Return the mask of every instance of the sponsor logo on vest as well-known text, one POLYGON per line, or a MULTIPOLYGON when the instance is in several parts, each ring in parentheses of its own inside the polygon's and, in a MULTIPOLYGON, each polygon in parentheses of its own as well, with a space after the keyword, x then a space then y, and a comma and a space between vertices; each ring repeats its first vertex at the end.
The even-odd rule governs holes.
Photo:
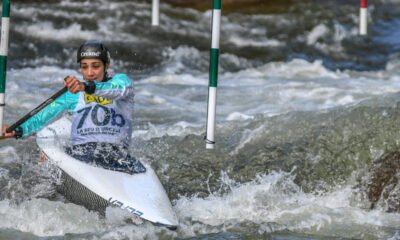
POLYGON ((99 57, 101 53, 102 52, 99 51, 95 52, 81 52, 81 57, 99 57))
POLYGON ((96 102, 101 105, 113 104, 111 103, 113 102, 112 100, 101 97, 95 96, 96 95, 85 94, 84 96, 84 100, 86 104, 93 103, 91 102, 96 102))

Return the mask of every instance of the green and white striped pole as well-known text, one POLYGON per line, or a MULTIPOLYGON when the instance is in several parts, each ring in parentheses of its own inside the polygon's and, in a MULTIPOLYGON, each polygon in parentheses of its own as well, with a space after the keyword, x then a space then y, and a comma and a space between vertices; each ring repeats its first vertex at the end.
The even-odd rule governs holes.
POLYGON ((153 0, 152 3, 152 26, 158 26, 159 24, 159 0, 153 0))
MULTIPOLYGON (((9 33, 9 27, 10 19, 9 21, 10 11, 10 0, 3 0, 2 3, 2 18, 1 31, 0 54, 0 127, 4 126, 3 125, 3 118, 5 103, 5 91, 6 82, 7 60, 8 51, 9 33)), ((2 135, 1 131, 0 135, 2 135)))
POLYGON ((215 143, 215 137, 214 139, 215 131, 216 109, 217 86, 218 80, 219 47, 220 35, 221 9, 221 0, 213 0, 212 28, 212 37, 210 55, 209 85, 208 100, 207 125, 207 130, 205 139, 206 143, 206 149, 214 149, 215 143))

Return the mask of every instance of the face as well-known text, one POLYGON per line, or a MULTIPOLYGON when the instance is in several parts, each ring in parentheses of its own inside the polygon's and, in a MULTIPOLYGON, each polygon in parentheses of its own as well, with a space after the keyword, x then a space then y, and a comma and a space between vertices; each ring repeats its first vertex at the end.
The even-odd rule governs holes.
POLYGON ((89 81, 94 81, 101 82, 104 78, 105 70, 108 69, 108 65, 104 65, 103 61, 98 59, 82 59, 80 63, 80 72, 82 73, 84 80, 89 81))

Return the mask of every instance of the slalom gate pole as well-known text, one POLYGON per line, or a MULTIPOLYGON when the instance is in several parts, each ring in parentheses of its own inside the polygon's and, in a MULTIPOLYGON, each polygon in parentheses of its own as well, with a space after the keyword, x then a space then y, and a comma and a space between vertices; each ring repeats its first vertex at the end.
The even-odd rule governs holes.
POLYGON ((366 35, 367 33, 367 0, 360 0, 360 35, 366 35))
MULTIPOLYGON (((1 31, 0 54, 0 128, 2 128, 3 124, 4 111, 5 103, 5 93, 6 82, 7 60, 8 51, 9 33, 9 26, 10 20, 9 22, 10 10, 10 0, 3 0, 2 3, 2 18, 1 31)), ((2 136, 2 132, 0 130, 0 136, 2 136)))
POLYGON ((216 98, 217 92, 218 74, 219 52, 220 31, 221 11, 221 0, 213 0, 212 26, 212 37, 210 55, 209 83, 208 100, 207 125, 207 130, 205 138, 206 144, 206 149, 214 149, 215 143, 215 137, 214 139, 215 131, 216 109, 216 98))
POLYGON ((159 24, 159 0, 153 0, 152 3, 152 26, 158 26, 159 24))

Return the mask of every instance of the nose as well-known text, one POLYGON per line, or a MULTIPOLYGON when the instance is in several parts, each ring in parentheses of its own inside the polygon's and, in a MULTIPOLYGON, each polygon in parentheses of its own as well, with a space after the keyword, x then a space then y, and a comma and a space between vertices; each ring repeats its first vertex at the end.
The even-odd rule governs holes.
POLYGON ((90 75, 94 74, 94 69, 91 67, 89 67, 88 70, 88 74, 90 75))

